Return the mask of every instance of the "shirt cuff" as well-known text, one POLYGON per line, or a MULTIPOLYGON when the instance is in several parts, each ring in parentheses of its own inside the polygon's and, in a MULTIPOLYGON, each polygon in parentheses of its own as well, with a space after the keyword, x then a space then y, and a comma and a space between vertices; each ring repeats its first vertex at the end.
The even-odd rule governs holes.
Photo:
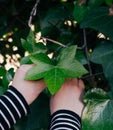
POLYGON ((78 116, 80 115, 78 115, 72 111, 68 110, 62 110, 64 109, 60 110, 59 110, 52 114, 50 124, 50 130, 55 130, 60 129, 64 130, 62 129, 69 130, 80 130, 81 128, 81 118, 78 116))
POLYGON ((30 110, 28 105, 26 101, 22 95, 17 89, 12 86, 10 86, 8 90, 1 96, 0 97, 0 107, 1 111, 0 118, 1 126, 0 124, 1 129, 0 130, 7 130, 11 128, 17 121, 19 119, 28 114, 30 110))

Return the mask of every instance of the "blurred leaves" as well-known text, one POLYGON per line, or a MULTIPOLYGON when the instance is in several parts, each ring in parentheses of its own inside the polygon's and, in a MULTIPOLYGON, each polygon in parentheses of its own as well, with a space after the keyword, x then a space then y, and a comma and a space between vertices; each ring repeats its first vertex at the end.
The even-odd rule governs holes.
MULTIPOLYGON (((66 77, 78 77, 86 73, 86 71, 82 65, 85 65, 85 68, 88 68, 89 62, 92 70, 93 75, 86 75, 87 78, 82 77, 85 81, 88 91, 93 87, 101 88, 109 92, 112 98, 113 92, 113 64, 112 60, 113 54, 113 28, 113 7, 112 9, 113 0, 88 0, 90 1, 82 0, 69 0, 65 1, 57 0, 45 0, 47 1, 40 0, 37 10, 37 14, 32 20, 32 29, 35 31, 31 31, 28 25, 28 19, 29 19, 31 10, 35 3, 35 0, 22 0, 24 1, 16 0, 0 0, 0 66, 0 95, 8 88, 8 85, 12 79, 14 74, 14 69, 4 69, 8 63, 13 64, 16 68, 21 64, 29 64, 36 63, 30 71, 29 70, 28 77, 31 79, 36 80, 44 77, 49 90, 52 94, 59 90, 64 81, 66 77), (54 40, 66 45, 66 48, 63 48, 59 45, 53 42, 48 41, 47 38, 54 40), (84 39, 86 38, 88 52, 87 52, 90 57, 90 61, 87 60, 86 51, 86 47, 84 39), (83 30, 85 27, 86 33, 85 38, 83 36, 83 30), (41 35, 37 39, 37 34, 41 35), (77 46, 82 49, 80 51, 77 46), (51 59, 47 56, 51 56, 51 59), (101 75, 97 74, 101 72, 101 75), (109 85, 111 86, 109 90, 109 85), (57 83, 59 80, 59 84, 57 83)), ((109 99, 104 91, 96 89, 92 91, 85 95, 85 100, 87 104, 85 112, 83 127, 84 130, 107 129, 111 130, 113 127, 111 123, 112 111, 112 100, 109 99)), ((48 117, 48 102, 48 95, 51 96, 46 88, 45 92, 48 92, 40 98, 34 103, 35 105, 31 106, 32 112, 29 116, 18 123, 18 126, 15 126, 15 130, 38 130, 47 129, 48 117), (43 101, 45 105, 42 105, 43 101)))
POLYGON ((113 114, 112 109, 113 111, 113 100, 110 100, 106 93, 102 90, 101 89, 97 89, 95 88, 90 91, 85 95, 84 100, 88 101, 87 102, 86 106, 84 110, 82 120, 83 118, 82 129, 85 130, 96 130, 94 129, 100 130, 107 129, 112 130, 113 126, 112 122, 113 114))

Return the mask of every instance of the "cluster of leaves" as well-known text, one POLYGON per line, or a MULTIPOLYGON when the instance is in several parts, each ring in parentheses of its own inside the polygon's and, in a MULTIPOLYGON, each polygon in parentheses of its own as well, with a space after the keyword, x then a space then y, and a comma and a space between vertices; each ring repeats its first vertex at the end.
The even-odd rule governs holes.
MULTIPOLYGON (((86 105, 83 116, 83 130, 92 130, 97 129, 101 130, 106 129, 112 130, 113 126, 112 122, 113 116, 113 111, 112 113, 113 105, 113 67, 113 59, 112 61, 113 53, 113 15, 113 11, 112 6, 113 0, 69 0, 65 1, 61 0, 47 0, 45 1, 41 0, 37 10, 37 15, 33 20, 33 24, 35 27, 35 33, 30 32, 26 39, 21 40, 23 48, 30 53, 31 56, 23 57, 23 49, 21 54, 22 58, 20 62, 22 64, 26 64, 35 63, 36 65, 30 70, 26 76, 26 79, 31 79, 36 80, 42 78, 44 78, 48 87, 49 91, 53 94, 58 90, 64 81, 68 77, 78 77, 86 73, 86 71, 81 64, 85 65, 88 71, 89 64, 92 70, 91 77, 90 76, 85 79, 86 87, 88 91, 84 98, 86 105), (52 40, 46 40, 46 44, 40 43, 41 42, 35 43, 34 35, 36 32, 41 32, 41 37, 45 39, 48 38, 52 40), (52 43, 53 40, 61 43, 67 47, 64 48, 56 44, 52 43), (52 54, 51 60, 47 55, 52 54), (85 57, 89 57, 88 61, 85 57), (85 33, 86 32, 83 36, 83 29, 85 33), (79 47, 83 50, 78 50, 79 47), (56 83, 58 80, 59 84, 56 83)), ((39 99, 31 106, 32 110, 32 114, 28 117, 24 119, 17 124, 14 129, 29 130, 36 130, 47 129, 47 120, 42 123, 41 119, 42 120, 48 117, 47 113, 49 113, 49 96, 47 91, 45 90, 39 99), (40 105, 43 101, 45 104, 40 105), (38 111, 36 107, 39 107, 38 111), (33 114, 37 112, 37 115, 33 114)), ((18 15, 14 16, 14 19, 18 17, 26 24, 28 20, 31 8, 31 4, 33 4, 33 0, 21 1, 17 0, 17 2, 13 1, 13 5, 18 13, 24 15, 18 15), (24 3, 26 11, 19 12, 19 8, 22 3, 24 3)), ((17 23, 10 29, 13 33, 12 37, 19 39, 21 37, 25 38, 29 29, 22 24, 17 23), (14 31, 17 26, 18 31, 14 31)), ((3 81, 5 79, 6 72, 8 73, 10 72, 2 69, 0 74, 1 80, 0 86, 4 86, 3 81)), ((3 21, 4 25, 1 27, 0 25, 0 30, 7 25, 3 21)), ((8 3, 4 0, 2 0, 1 3, 8 3)), ((13 15, 8 13, 8 18, 13 15)), ((17 40, 19 44, 16 46, 20 45, 20 40, 17 40)), ((16 45, 16 42, 11 43, 16 45)), ((4 21, 6 19, 1 19, 4 21)), ((1 42, 6 42, 5 40, 1 42)))
POLYGON ((35 38, 33 34, 33 32, 30 32, 27 38, 27 40, 22 39, 22 44, 25 49, 31 53, 31 54, 28 58, 35 64, 28 72, 25 78, 27 80, 37 80, 42 78, 44 79, 46 84, 48 88, 51 93, 51 94, 55 94, 60 88, 64 82, 66 78, 76 78, 82 76, 82 75, 87 73, 87 71, 75 58, 75 57, 77 46, 73 45, 74 46, 66 47, 66 48, 62 50, 57 59, 59 60, 55 61, 54 61, 48 57, 45 53, 42 53, 44 51, 43 49, 41 53, 39 50, 37 50, 37 44, 39 49, 40 46, 38 45, 42 45, 44 50, 44 45, 40 43, 36 44, 34 40, 35 38))

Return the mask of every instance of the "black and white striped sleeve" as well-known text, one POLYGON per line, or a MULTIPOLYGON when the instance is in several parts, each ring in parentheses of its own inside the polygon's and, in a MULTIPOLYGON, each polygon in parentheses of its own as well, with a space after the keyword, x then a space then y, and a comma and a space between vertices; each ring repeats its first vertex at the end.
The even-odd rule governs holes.
POLYGON ((11 128, 16 122, 17 120, 26 115, 29 113, 29 107, 24 98, 12 85, 1 97, 0 95, 0 130, 7 130, 11 128))
POLYGON ((75 113, 71 111, 67 110, 59 110, 54 113, 53 114, 51 117, 50 128, 50 130, 81 130, 81 118, 75 113))

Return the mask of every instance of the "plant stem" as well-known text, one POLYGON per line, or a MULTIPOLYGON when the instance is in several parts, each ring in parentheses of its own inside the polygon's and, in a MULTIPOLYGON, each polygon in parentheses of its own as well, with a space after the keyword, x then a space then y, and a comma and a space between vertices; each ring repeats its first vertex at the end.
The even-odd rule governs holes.
POLYGON ((28 26, 31 27, 32 23, 33 16, 35 16, 37 12, 37 7, 40 1, 41 0, 36 0, 36 2, 32 9, 31 14, 30 12, 30 16, 28 22, 28 26))
POLYGON ((63 47, 68 47, 66 45, 62 44, 62 43, 49 38, 41 37, 42 38, 46 39, 46 40, 59 45, 63 47))
POLYGON ((92 74, 92 70, 90 62, 88 50, 87 43, 86 33, 86 29, 83 29, 83 36, 84 40, 85 52, 88 64, 89 72, 91 76, 92 74))

